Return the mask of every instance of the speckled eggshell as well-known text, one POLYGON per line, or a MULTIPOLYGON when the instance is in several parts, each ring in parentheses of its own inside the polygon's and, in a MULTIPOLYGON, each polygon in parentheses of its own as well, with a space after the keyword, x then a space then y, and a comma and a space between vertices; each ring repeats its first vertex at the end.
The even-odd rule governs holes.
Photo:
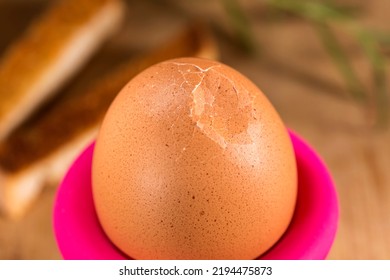
POLYGON ((160 63, 145 70, 129 82, 121 91, 110 107, 102 124, 95 147, 92 170, 93 195, 98 217, 105 232, 112 242, 130 257, 137 259, 253 259, 267 250, 282 236, 289 224, 294 211, 297 192, 297 171, 292 145, 286 129, 276 111, 261 91, 248 79, 233 69, 219 62, 195 58, 181 58, 160 63))

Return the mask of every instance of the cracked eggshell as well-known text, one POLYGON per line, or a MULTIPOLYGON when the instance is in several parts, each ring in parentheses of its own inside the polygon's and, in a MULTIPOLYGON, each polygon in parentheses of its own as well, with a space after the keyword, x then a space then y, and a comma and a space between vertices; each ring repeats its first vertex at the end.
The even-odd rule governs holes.
POLYGON ((288 227, 294 211, 297 192, 297 175, 295 159, 291 142, 285 127, 276 111, 261 91, 248 79, 233 69, 218 62, 195 58, 181 58, 160 63, 149 68, 138 75, 125 86, 111 105, 102 124, 95 147, 92 170, 93 194, 98 216, 104 230, 113 243, 130 257, 138 259, 254 259, 270 248, 282 235, 288 227))

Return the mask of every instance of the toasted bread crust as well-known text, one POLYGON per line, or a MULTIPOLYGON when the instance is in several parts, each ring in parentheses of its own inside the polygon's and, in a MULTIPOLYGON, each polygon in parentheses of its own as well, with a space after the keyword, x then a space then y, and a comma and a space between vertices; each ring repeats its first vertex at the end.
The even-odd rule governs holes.
POLYGON ((134 76, 146 68, 160 61, 176 57, 187 56, 201 56, 212 59, 216 59, 217 49, 212 37, 208 36, 206 32, 201 29, 191 27, 178 36, 165 46, 140 58, 126 62, 113 71, 86 88, 73 93, 63 102, 54 104, 43 116, 17 129, 4 141, 0 143, 0 175, 3 179, 3 183, 0 182, 0 207, 10 217, 19 217, 38 193, 44 182, 48 180, 55 181, 59 180, 74 157, 85 147, 86 139, 92 140, 97 132, 99 125, 112 101, 124 85, 134 76), (30 197, 21 200, 18 195, 18 189, 22 189, 28 178, 37 178, 29 189, 30 197), (52 172, 53 166, 56 166, 56 172, 52 172))
POLYGON ((11 130, 24 120, 41 102, 51 95, 71 76, 78 70, 107 37, 115 31, 118 27, 125 10, 121 0, 62 0, 52 7, 37 20, 32 25, 21 38, 8 49, 0 61, 0 139, 5 138, 11 130))

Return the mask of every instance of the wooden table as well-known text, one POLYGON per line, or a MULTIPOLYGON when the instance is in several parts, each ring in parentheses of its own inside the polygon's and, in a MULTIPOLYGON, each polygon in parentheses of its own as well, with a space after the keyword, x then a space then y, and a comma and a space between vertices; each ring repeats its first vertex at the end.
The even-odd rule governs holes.
MULTIPOLYGON (((266 94, 279 112, 288 127, 300 134, 321 156, 329 168, 337 187, 341 210, 341 216, 338 234, 329 256, 330 259, 390 259, 390 130, 377 130, 370 127, 367 110, 347 98, 341 97, 347 94, 343 81, 322 46, 316 34, 310 26, 294 19, 287 22, 269 22, 259 19, 254 22, 254 31, 262 47, 260 55, 255 58, 247 56, 233 47, 224 37, 218 38, 221 49, 221 60, 237 69, 254 81, 266 94)), ((47 186, 38 200, 24 218, 19 221, 10 221, 0 218, 0 259, 59 259, 60 255, 56 247, 52 229, 52 209, 56 186, 47 186)), ((118 48, 127 48, 129 52, 136 53, 146 46, 152 47, 163 41, 165 36, 184 21, 185 17, 168 7, 160 9, 155 2, 141 3, 128 0, 131 14, 125 27, 111 43, 118 48)), ((8 44, 21 33, 31 19, 45 7, 46 1, 22 2, 2 1, 0 5, 0 52, 3 52, 8 44)), ((367 12, 362 21, 371 26, 385 30, 390 10, 390 1, 375 0, 365 4, 367 12)), ((345 40, 345 45, 350 52, 361 79, 365 85, 370 86, 370 70, 359 49, 349 40, 345 40)), ((195 10, 194 14, 211 13, 215 11, 221 18, 221 13, 213 3, 211 12, 204 9, 195 10)))

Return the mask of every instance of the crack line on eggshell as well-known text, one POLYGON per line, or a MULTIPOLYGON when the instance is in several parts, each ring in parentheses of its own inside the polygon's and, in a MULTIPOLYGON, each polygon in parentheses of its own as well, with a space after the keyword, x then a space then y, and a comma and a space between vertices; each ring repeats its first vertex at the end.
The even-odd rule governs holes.
MULTIPOLYGON (((203 82, 207 72, 216 68, 222 67, 219 65, 214 65, 204 69, 194 64, 188 63, 181 63, 171 62, 179 67, 179 72, 181 73, 184 80, 181 84, 181 86, 185 84, 191 85, 186 76, 190 74, 197 74, 200 80, 194 87, 191 92, 194 104, 196 104, 196 99, 194 95, 196 91, 203 82), (199 70, 199 72, 190 71, 190 68, 186 73, 178 66, 191 66, 199 70)), ((222 145, 219 143, 204 131, 204 125, 197 119, 196 125, 202 132, 215 142, 216 142, 220 145, 225 149, 227 145, 225 139, 223 139, 225 145, 222 145)), ((194 129, 191 138, 188 144, 183 147, 181 151, 180 156, 175 160, 179 160, 190 144, 195 132, 195 127, 194 129)), ((197 114, 193 114, 194 106, 190 106, 190 117, 192 118, 196 115, 199 117, 203 114, 204 110, 204 105, 201 112, 197 114)), ((212 107, 214 100, 214 95, 211 103, 204 102, 212 107)))
MULTIPOLYGON (((211 93, 209 89, 202 89, 201 96, 196 97, 196 93, 206 78, 209 71, 214 70, 221 67, 221 65, 213 65, 206 68, 202 68, 197 65, 190 63, 184 63, 170 62, 175 65, 176 65, 184 80, 180 85, 181 87, 185 84, 192 86, 192 83, 187 79, 188 75, 197 75, 200 81, 196 83, 191 91, 192 99, 193 103, 190 107, 190 111, 189 115, 195 122, 197 128, 201 131, 209 138, 225 150, 227 148, 228 142, 223 135, 214 128, 214 120, 217 115, 216 112, 210 112, 208 116, 210 124, 203 124, 201 118, 205 112, 204 113, 206 104, 212 108, 214 106, 215 96, 211 93), (198 71, 191 71, 191 69, 183 70, 181 66, 189 66, 194 68, 198 71), (198 105, 203 100, 203 104, 198 105), (199 105, 200 108, 195 107, 199 105), (196 112, 197 108, 199 112, 196 112)), ((245 89, 249 97, 244 103, 242 98, 240 99, 237 88, 233 80, 222 73, 218 71, 217 74, 231 84, 237 99, 237 105, 239 110, 249 106, 253 106, 253 101, 254 97, 245 89)), ((194 130, 188 144, 181 150, 181 155, 186 151, 192 140, 195 130, 194 130)), ((229 115, 226 119, 227 122, 233 118, 229 115)), ((225 127, 220 129, 228 132, 228 128, 225 127)), ((217 87, 221 85, 221 80, 219 78, 217 87)), ((249 135, 250 138, 253 145, 253 138, 249 135)), ((251 115, 253 116, 254 112, 252 110, 251 115)))
MULTIPOLYGON (((190 63, 186 63, 170 62, 174 64, 174 65, 181 66, 192 66, 200 71, 200 72, 205 73, 214 68, 219 68, 222 66, 220 65, 213 65, 205 69, 202 68, 195 64, 190 63)), ((190 71, 189 72, 190 74, 190 71)))

